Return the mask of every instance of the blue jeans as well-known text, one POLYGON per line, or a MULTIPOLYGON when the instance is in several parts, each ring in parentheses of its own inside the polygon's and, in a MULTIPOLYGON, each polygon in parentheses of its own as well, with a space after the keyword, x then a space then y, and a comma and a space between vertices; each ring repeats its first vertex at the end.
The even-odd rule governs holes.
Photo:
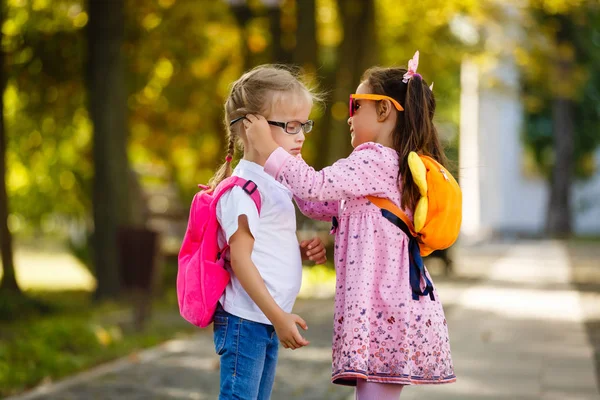
POLYGON ((273 326, 246 320, 228 313, 219 306, 214 319, 214 339, 215 351, 220 357, 220 400, 240 399, 255 400, 266 400, 270 398, 274 380, 278 355, 279 341, 273 326))

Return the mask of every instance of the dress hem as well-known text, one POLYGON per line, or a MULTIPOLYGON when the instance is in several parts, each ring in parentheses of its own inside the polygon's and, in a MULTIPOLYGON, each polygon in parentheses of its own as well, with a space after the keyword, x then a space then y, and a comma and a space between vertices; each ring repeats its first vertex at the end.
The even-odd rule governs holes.
POLYGON ((406 385, 440 384, 456 383, 456 376, 452 375, 444 378, 436 379, 425 379, 406 376, 367 375, 367 374, 355 372, 344 372, 334 375, 331 378, 332 383, 347 386, 356 386, 356 379, 363 379, 369 382, 388 383, 406 385))

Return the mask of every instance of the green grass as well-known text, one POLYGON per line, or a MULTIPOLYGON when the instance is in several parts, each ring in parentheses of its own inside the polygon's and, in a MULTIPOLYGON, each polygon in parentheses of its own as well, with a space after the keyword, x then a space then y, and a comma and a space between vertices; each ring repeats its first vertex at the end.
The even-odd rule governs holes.
POLYGON ((579 235, 569 239, 569 240, 574 243, 600 243, 600 235, 579 235))
POLYGON ((53 381, 86 369, 104 362, 130 354, 147 347, 151 347, 174 337, 191 333, 196 329, 178 316, 177 305, 173 302, 174 294, 170 293, 155 303, 153 313, 159 316, 149 321, 147 328, 140 332, 134 330, 129 320, 129 307, 124 303, 105 303, 97 306, 91 302, 91 294, 83 292, 34 292, 27 294, 30 298, 47 305, 51 312, 34 312, 27 318, 9 323, 3 323, 0 327, 0 397, 18 393, 45 381, 53 381))

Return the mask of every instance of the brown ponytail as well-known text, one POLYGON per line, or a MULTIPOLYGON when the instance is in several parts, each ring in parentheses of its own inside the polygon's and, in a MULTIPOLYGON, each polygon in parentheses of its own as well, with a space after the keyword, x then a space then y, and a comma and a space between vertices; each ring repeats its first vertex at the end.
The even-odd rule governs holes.
POLYGON ((369 85, 374 93, 389 96, 399 101, 404 108, 404 112, 398 112, 397 124, 393 133, 393 146, 399 157, 399 170, 398 179, 402 189, 401 208, 413 210, 420 196, 418 189, 413 180, 408 164, 408 156, 411 151, 430 156, 443 165, 446 165, 446 158, 433 122, 436 106, 435 97, 425 81, 417 74, 410 78, 407 83, 403 83, 404 75, 408 70, 399 68, 383 68, 375 67, 366 71, 363 78, 369 85))

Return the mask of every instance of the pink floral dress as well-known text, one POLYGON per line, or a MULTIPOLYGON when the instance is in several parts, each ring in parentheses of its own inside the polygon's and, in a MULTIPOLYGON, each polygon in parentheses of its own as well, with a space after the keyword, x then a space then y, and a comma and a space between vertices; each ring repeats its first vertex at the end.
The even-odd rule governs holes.
POLYGON ((336 219, 335 240, 336 291, 334 319, 332 381, 339 384, 356 385, 356 379, 364 379, 368 381, 403 384, 427 384, 450 383, 455 381, 446 318, 435 286, 432 296, 423 296, 414 301, 409 280, 409 263, 408 238, 399 228, 383 217, 380 210, 366 199, 367 195, 387 197, 399 206, 401 194, 397 182, 399 166, 397 153, 393 149, 374 143, 366 143, 357 147, 348 158, 339 160, 331 166, 317 172, 300 158, 294 157, 280 148, 272 154, 265 165, 265 171, 292 190, 302 211, 309 217, 322 220, 336 219))

